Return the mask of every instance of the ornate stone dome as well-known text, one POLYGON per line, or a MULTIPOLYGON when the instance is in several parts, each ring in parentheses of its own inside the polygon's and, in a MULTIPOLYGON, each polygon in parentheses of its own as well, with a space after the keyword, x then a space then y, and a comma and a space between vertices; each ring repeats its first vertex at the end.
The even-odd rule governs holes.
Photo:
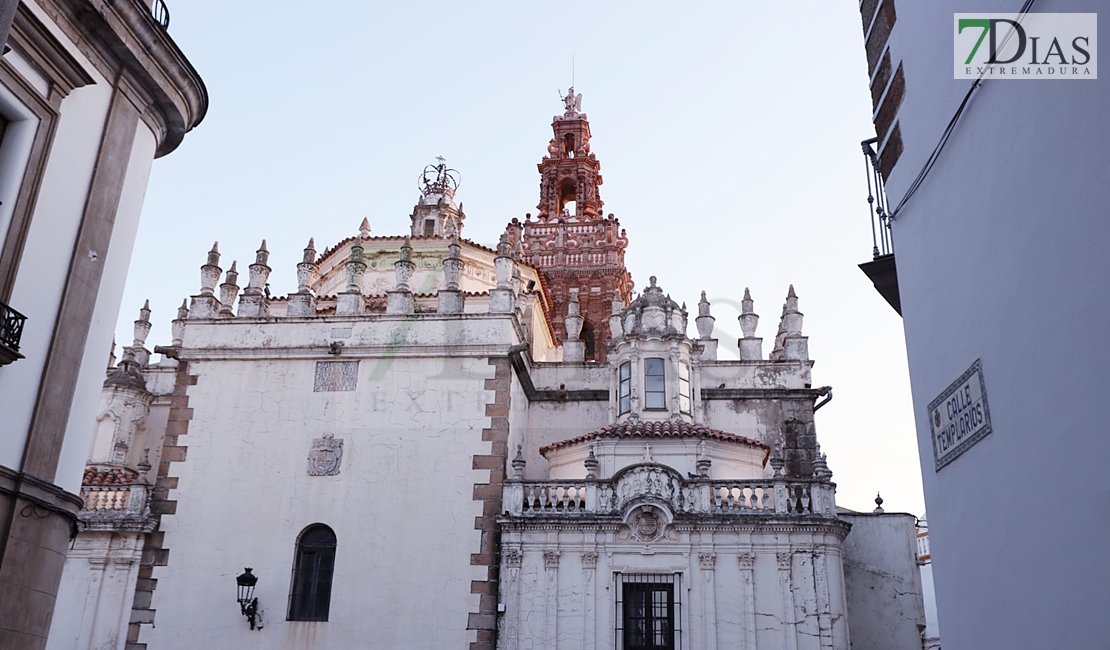
POLYGON ((651 276, 649 285, 642 294, 630 303, 621 314, 621 321, 625 335, 644 335, 648 334, 665 335, 685 335, 688 317, 685 309, 664 293, 661 287, 657 286, 655 276, 651 276))

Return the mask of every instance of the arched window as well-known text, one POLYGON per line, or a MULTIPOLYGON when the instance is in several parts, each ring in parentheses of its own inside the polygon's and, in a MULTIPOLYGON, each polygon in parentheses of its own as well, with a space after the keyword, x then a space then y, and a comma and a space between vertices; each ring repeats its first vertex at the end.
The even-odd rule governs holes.
POLYGON ((297 542, 287 620, 294 621, 327 621, 328 617, 336 546, 336 537, 331 528, 322 524, 314 524, 304 529, 300 535, 297 542))

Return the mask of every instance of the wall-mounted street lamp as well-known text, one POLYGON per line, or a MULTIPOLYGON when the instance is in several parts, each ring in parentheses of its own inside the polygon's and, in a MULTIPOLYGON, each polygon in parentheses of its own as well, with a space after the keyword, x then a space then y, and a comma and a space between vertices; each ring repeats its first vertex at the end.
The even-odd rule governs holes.
MULTIPOLYGON (((252 630, 256 629, 256 623, 259 623, 258 599, 254 595, 254 591, 258 578, 252 574, 252 568, 248 567, 236 579, 238 588, 237 593, 237 600, 240 605, 242 614, 248 618, 252 630)), ((261 629, 261 625, 258 625, 258 629, 261 629)))

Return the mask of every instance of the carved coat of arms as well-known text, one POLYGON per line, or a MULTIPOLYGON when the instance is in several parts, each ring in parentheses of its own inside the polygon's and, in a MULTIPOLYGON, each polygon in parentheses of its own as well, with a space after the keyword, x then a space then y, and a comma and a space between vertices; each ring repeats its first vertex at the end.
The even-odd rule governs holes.
POLYGON ((339 475, 343 450, 343 439, 336 439, 332 433, 325 433, 322 438, 314 438, 308 458, 308 475, 313 476, 332 476, 339 475))
POLYGON ((655 539, 661 531, 662 527, 662 522, 660 518, 651 507, 645 507, 636 513, 632 519, 631 526, 636 536, 642 540, 647 541, 655 539))

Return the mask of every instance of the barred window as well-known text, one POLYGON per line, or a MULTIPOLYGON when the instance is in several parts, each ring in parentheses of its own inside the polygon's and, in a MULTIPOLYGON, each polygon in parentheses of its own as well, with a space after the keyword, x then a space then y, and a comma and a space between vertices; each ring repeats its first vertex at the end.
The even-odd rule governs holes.
POLYGON ((631 409, 630 403, 631 385, 631 365, 628 361, 619 366, 619 386, 618 390, 619 410, 619 414, 628 413, 631 409))
POLYGON ((331 527, 321 524, 314 524, 303 530, 298 539, 295 559, 287 620, 294 621, 328 621, 330 597, 337 539, 331 527))
POLYGON ((644 408, 649 409, 666 409, 665 362, 663 358, 645 358, 644 363, 644 387, 645 399, 644 408))
POLYGON ((682 413, 691 413, 690 369, 688 365, 680 363, 678 372, 679 376, 679 408, 682 413))
POLYGON ((616 573, 617 610, 616 629, 617 650, 681 650, 680 616, 681 612, 680 593, 680 574, 628 574, 616 573))

